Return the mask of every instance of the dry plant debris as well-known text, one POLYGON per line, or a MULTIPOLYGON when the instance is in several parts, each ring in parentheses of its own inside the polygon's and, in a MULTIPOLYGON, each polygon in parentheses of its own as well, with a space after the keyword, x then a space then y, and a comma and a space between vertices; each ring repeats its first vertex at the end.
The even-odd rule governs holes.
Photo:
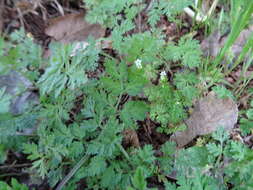
POLYGON ((70 14, 52 19, 51 18, 49 26, 45 29, 45 33, 50 36, 54 38, 57 41, 64 43, 68 43, 76 41, 85 41, 89 35, 93 36, 96 39, 103 36, 105 32, 105 29, 103 28, 98 24, 91 24, 87 23, 84 19, 84 13, 79 13, 77 14, 70 14))
POLYGON ((124 138, 125 145, 126 144, 128 145, 129 144, 137 148, 141 146, 140 145, 139 141, 138 136, 135 130, 127 129, 129 130, 126 130, 123 132, 124 138))
POLYGON ((201 99, 197 102, 194 110, 192 114, 188 120, 186 120, 187 129, 184 131, 179 131, 172 135, 170 139, 171 140, 176 142, 178 147, 182 147, 186 145, 192 141, 196 137, 200 135, 204 135, 209 134, 215 131, 219 127, 224 127, 228 132, 233 128, 237 121, 238 115, 238 109, 236 103, 231 99, 220 99, 216 97, 213 93, 208 93, 210 94, 201 99))
MULTIPOLYGON (((223 35, 218 31, 216 31, 214 32, 204 40, 202 41, 201 46, 202 49, 205 54, 213 57, 217 56, 220 50, 224 45, 227 39, 227 35, 223 35)), ((251 26, 248 28, 243 30, 240 34, 237 39, 234 43, 231 48, 231 51, 235 56, 236 57, 240 54, 243 48, 250 36, 253 31, 253 26, 251 26)))

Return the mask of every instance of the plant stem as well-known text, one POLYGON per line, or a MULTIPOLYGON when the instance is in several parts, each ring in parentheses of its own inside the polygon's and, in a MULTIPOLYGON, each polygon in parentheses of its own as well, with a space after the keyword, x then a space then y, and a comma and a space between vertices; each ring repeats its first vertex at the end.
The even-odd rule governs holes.
POLYGON ((25 167, 29 167, 33 165, 29 163, 30 164, 19 164, 15 165, 15 164, 8 165, 0 166, 0 169, 13 168, 25 167))
POLYGON ((118 143, 116 144, 117 146, 126 158, 129 162, 130 160, 130 158, 128 154, 122 146, 122 145, 118 143))

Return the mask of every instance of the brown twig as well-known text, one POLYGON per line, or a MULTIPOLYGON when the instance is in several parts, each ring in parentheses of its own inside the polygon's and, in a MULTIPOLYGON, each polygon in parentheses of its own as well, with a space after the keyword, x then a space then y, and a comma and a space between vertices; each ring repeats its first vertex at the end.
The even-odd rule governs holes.
POLYGON ((2 0, 0 3, 0 36, 3 31, 3 29, 4 25, 3 27, 4 23, 3 18, 4 4, 4 1, 2 0))
POLYGON ((22 172, 23 173, 8 173, 0 175, 0 179, 1 178, 12 176, 21 176, 25 174, 29 174, 30 173, 26 173, 22 172))
POLYGON ((29 163, 28 165, 28 163, 24 164, 19 164, 15 165, 15 162, 14 164, 8 165, 0 166, 0 169, 14 168, 27 167, 29 167, 33 165, 29 163))

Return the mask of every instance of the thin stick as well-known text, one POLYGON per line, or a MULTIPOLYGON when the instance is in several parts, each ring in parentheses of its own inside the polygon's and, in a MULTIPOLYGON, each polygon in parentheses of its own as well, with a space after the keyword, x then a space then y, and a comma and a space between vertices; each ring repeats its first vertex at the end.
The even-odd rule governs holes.
POLYGON ((4 23, 3 19, 4 5, 4 1, 2 0, 0 3, 0 36, 3 31, 4 27, 3 28, 4 23))
POLYGON ((88 158, 86 154, 81 158, 81 159, 71 170, 64 178, 59 184, 56 188, 56 190, 61 190, 65 185, 73 176, 85 162, 86 162, 88 158))
POLYGON ((0 169, 13 168, 26 167, 33 165, 31 164, 20 164, 14 165, 16 164, 10 164, 12 165, 8 165, 0 166, 0 169))
POLYGON ((12 176, 21 176, 25 174, 26 174, 26 175, 30 173, 21 172, 23 173, 8 173, 0 175, 0 179, 1 178, 12 176))

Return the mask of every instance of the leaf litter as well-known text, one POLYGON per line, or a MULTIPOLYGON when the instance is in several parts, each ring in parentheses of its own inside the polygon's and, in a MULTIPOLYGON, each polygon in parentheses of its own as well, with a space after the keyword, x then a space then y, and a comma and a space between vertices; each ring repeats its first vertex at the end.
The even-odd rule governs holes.
POLYGON ((103 28, 98 24, 91 24, 87 23, 84 19, 84 13, 80 13, 76 14, 72 13, 74 14, 70 14, 51 19, 50 22, 49 26, 45 29, 45 33, 49 36, 50 36, 57 41, 64 43, 69 43, 79 41, 86 41, 88 37, 88 36, 92 36, 96 39, 103 37, 104 33, 105 33, 105 29, 103 28))
MULTIPOLYGON (((93 37, 94 39, 98 39, 103 37, 105 33, 105 28, 101 27, 101 25, 97 24, 90 24, 84 20, 85 15, 82 11, 81 13, 74 13, 61 16, 54 18, 49 21, 49 25, 45 28, 45 33, 56 41, 65 44, 73 43, 77 42, 74 49, 72 53, 73 57, 79 49, 84 49, 89 45, 87 42, 88 37, 93 37)), ((103 48, 107 48, 111 46, 111 42, 107 40, 107 41, 100 42, 100 43, 96 45, 100 45, 103 48)), ((47 51, 45 57, 47 57, 51 54, 47 51)))
MULTIPOLYGON (((215 31, 205 39, 202 41, 201 46, 202 49, 205 55, 208 56, 216 57, 221 49, 224 45, 227 39, 229 33, 221 34, 221 32, 217 30, 215 31)), ((238 37, 234 43, 231 48, 231 52, 233 53, 235 57, 238 57, 253 31, 253 25, 243 30, 238 37)))
POLYGON ((224 127, 226 131, 231 131, 237 122, 238 116, 238 108, 235 102, 230 98, 225 99, 221 99, 217 98, 213 92, 210 92, 207 96, 199 100, 196 104, 194 110, 189 119, 186 120, 185 123, 187 125, 187 129, 183 131, 179 131, 173 134, 170 139, 171 141, 175 141, 178 147, 182 147, 186 145, 192 141, 196 137, 200 135, 206 135, 211 133, 215 131, 219 127, 224 127))

